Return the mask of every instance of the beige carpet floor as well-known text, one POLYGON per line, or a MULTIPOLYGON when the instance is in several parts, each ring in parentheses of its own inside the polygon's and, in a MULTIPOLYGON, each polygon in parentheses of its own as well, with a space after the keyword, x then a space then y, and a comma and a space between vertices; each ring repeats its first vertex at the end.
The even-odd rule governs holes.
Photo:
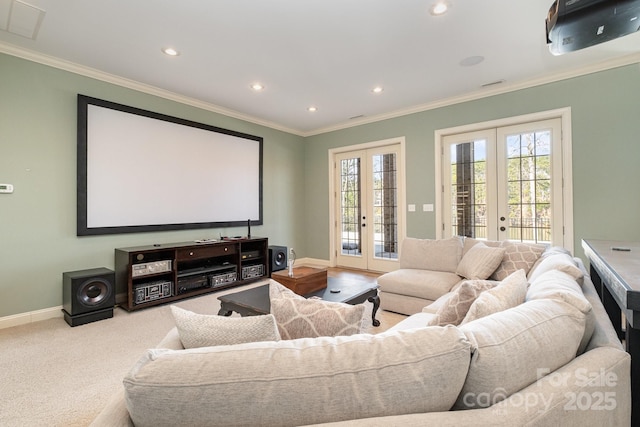
MULTIPOLYGON (((0 330, 0 427, 46 426, 67 427, 87 426, 103 408, 108 398, 122 386, 122 378, 147 348, 154 347, 174 325, 169 304, 129 313, 119 308, 115 309, 113 318, 75 327, 68 326, 62 317, 0 330)), ((260 282, 251 285, 180 301, 176 305, 192 311, 204 314, 217 314, 220 306, 217 296, 264 284, 260 282)), ((380 333, 406 317, 395 313, 379 311, 377 317, 382 323, 376 329, 367 322, 368 328, 365 332, 380 333)), ((366 303, 365 315, 370 320, 372 304, 366 303)))

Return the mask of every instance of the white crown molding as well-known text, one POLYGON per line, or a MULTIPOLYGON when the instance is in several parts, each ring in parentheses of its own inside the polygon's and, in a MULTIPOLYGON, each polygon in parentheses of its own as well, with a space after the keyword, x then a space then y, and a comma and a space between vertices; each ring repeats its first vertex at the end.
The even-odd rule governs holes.
POLYGON ((252 123, 299 136, 303 136, 300 131, 282 126, 278 124, 262 120, 242 113, 171 92, 157 87, 145 84, 74 63, 2 42, 0 42, 0 52, 34 62, 80 75, 109 83, 166 99, 201 109, 252 123))
POLYGON ((456 97, 453 97, 390 112, 354 120, 347 122, 306 132, 285 127, 273 122, 266 121, 238 112, 162 89, 57 58, 15 46, 4 42, 0 42, 0 52, 31 61, 102 81, 163 98, 187 105, 288 133, 303 137, 307 137, 390 119, 471 101, 555 82, 594 73, 633 64, 640 63, 640 53, 636 53, 565 72, 552 74, 545 76, 511 84, 494 86, 456 97))
POLYGON ((512 84, 494 86, 459 96, 444 99, 395 111, 354 120, 333 126, 303 133, 302 136, 306 137, 344 129, 421 112, 435 109, 515 91, 564 80, 637 63, 640 63, 640 52, 569 71, 549 75, 512 84))

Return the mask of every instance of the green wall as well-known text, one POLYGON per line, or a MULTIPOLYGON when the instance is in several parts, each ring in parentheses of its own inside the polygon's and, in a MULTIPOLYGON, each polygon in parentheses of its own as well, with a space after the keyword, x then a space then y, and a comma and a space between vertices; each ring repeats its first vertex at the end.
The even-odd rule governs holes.
MULTIPOLYGON (((14 194, 0 194, 0 317, 60 306, 62 302, 62 272, 97 267, 113 268, 114 248, 151 244, 187 241, 205 237, 242 234, 246 229, 217 229, 80 237, 76 236, 76 98, 78 93, 241 132, 264 137, 263 180, 263 226, 252 227, 252 234, 269 238, 271 244, 295 247, 300 256, 304 254, 304 223, 298 209, 304 189, 304 146, 302 137, 221 115, 0 53, 0 183, 14 184, 14 194)), ((172 204, 170 195, 167 199, 167 208, 180 209, 172 204)))
MULTIPOLYGON (((581 239, 587 238, 640 240, 640 224, 637 219, 640 208, 640 66, 636 64, 527 89, 444 107, 306 138, 306 215, 314 222, 307 227, 307 257, 329 259, 329 238, 328 149, 404 136, 406 143, 407 204, 435 203, 434 142, 434 131, 441 129, 567 107, 571 107, 572 125, 574 216, 574 253, 582 257, 581 239)), ((407 235, 412 237, 435 238, 435 213, 418 210, 407 214, 407 235)))
MULTIPOLYGON (((636 64, 541 86, 304 138, 7 55, 0 55, 0 182, 15 185, 14 194, 0 194, 0 317, 59 306, 62 302, 62 272, 102 266, 113 268, 113 248, 158 243, 168 243, 224 234, 240 234, 245 230, 223 229, 76 237, 76 97, 79 93, 157 112, 264 137, 264 226, 252 228, 252 234, 268 237, 271 244, 295 247, 298 257, 329 260, 329 238, 328 149, 404 136, 406 143, 407 204, 434 203, 434 131, 440 129, 566 107, 572 108, 574 220, 575 252, 581 256, 580 239, 585 238, 640 240, 640 227, 635 223, 640 209, 640 166, 640 101, 640 67, 636 64)), ((415 237, 435 237, 435 213, 407 212, 407 235, 415 237)))

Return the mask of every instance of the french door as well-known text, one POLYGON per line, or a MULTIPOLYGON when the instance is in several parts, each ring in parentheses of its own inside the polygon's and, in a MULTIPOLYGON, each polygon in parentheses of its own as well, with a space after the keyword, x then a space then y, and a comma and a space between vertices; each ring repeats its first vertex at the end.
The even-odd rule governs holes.
POLYGON ((442 144, 443 234, 446 238, 455 235, 494 240, 507 240, 542 243, 549 245, 569 246, 564 237, 563 169, 562 120, 557 118, 445 136, 442 144))
POLYGON ((365 149, 338 153, 334 154, 334 189, 335 227, 334 240, 336 265, 340 266, 380 271, 391 271, 397 268, 399 245, 403 232, 404 214, 400 202, 404 199, 399 185, 403 180, 400 143, 365 149))

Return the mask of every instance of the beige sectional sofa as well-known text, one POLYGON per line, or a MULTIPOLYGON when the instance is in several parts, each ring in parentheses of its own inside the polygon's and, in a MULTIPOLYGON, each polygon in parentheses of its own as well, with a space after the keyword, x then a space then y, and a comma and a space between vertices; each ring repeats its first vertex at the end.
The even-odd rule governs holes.
POLYGON ((599 425, 626 426, 630 424, 630 357, 623 349, 582 264, 561 251, 548 251, 529 272, 529 282, 521 268, 499 281, 467 280, 452 285, 436 299, 438 304, 415 313, 384 333, 255 342, 184 350, 178 329, 172 329, 156 349, 149 350, 125 377, 124 386, 91 425, 96 426, 161 426, 165 425, 286 426, 308 425, 363 426, 426 426, 493 425, 568 426, 599 425), (457 313, 457 325, 427 326, 444 320, 451 307, 466 305, 466 313, 457 313), (470 304, 463 296, 468 287, 487 286, 470 304))

